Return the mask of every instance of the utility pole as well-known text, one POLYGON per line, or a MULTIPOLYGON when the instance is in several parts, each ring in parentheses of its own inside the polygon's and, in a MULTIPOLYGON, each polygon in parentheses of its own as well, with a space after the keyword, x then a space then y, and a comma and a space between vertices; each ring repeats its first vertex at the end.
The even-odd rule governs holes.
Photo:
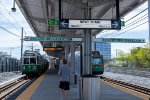
POLYGON ((23 29, 22 27, 22 31, 21 40, 21 71, 22 73, 22 68, 23 60, 22 56, 23 50, 23 29))
POLYGON ((32 50, 33 52, 33 42, 31 48, 32 50))
POLYGON ((10 48, 10 57, 12 57, 12 49, 14 48, 10 48))
POLYGON ((117 60, 118 53, 118 49, 116 49, 116 58, 117 60))
POLYGON ((149 26, 149 48, 150 46, 150 0, 148 0, 148 14, 149 26))

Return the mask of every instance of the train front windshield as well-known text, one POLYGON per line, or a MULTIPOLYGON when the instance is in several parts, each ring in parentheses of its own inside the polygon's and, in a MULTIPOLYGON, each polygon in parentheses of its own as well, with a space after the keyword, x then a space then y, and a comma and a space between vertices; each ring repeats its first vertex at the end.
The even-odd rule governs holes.
POLYGON ((36 58, 24 58, 24 64, 36 64, 36 58))
POLYGON ((103 59, 101 58, 92 58, 92 65, 102 65, 103 63, 103 59))

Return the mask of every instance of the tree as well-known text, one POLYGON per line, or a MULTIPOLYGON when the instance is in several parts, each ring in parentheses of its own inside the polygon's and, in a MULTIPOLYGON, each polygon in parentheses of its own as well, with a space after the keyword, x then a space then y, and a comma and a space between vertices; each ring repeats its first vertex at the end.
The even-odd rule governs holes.
POLYGON ((118 51, 118 56, 117 61, 119 61, 119 64, 123 65, 123 67, 128 67, 129 63, 131 65, 133 65, 133 67, 140 68, 145 68, 149 67, 150 69, 150 48, 145 46, 146 47, 140 47, 132 48, 130 51, 130 53, 125 53, 121 50, 118 51))
POLYGON ((129 62, 128 57, 129 59, 129 54, 127 53, 128 54, 125 53, 121 50, 119 50, 118 55, 118 59, 117 60, 122 62, 123 67, 127 67, 129 62))
POLYGON ((150 67, 150 48, 144 47, 146 48, 141 48, 137 47, 139 48, 133 48, 131 51, 131 61, 134 62, 134 66, 139 68, 150 67))

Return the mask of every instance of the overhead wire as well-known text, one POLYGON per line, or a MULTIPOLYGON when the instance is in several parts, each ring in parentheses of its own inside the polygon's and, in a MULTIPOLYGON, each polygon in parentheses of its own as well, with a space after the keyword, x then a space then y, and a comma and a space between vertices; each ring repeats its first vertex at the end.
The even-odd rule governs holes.
MULTIPOLYGON (((7 11, 15 21, 17 24, 18 22, 18 24, 20 27, 21 29, 22 27, 18 21, 17 21, 13 15, 11 15, 11 14, 5 5, 0 1, 0 3, 4 6, 7 11)), ((36 6, 38 5, 29 4, 29 5, 36 6)), ((25 34, 27 33, 25 32, 27 31, 23 30, 25 34)))
MULTIPOLYGON (((1 15, 9 22, 10 22, 13 27, 19 32, 20 32, 18 28, 8 19, 5 15, 0 12, 1 15)), ((9 13, 9 15, 10 15, 10 14, 9 13)))
MULTIPOLYGON (((141 20, 147 18, 148 16, 148 14, 146 14, 142 16, 136 20, 132 21, 131 23, 127 24, 125 28, 127 28, 129 26, 130 27, 132 25, 137 24, 135 23, 139 22, 140 18, 141 20), (131 24, 131 25, 130 26, 130 24, 131 24)), ((123 29, 124 29, 124 28, 123 27, 123 29)))
MULTIPOLYGON (((132 27, 138 23, 142 22, 143 20, 145 20, 148 16, 143 17, 143 18, 136 21, 135 23, 132 23, 131 25, 127 25, 128 27, 127 27, 121 30, 121 31, 123 31, 123 30, 128 30, 123 32, 121 32, 121 33, 124 33, 132 29, 135 29, 136 27, 133 28, 129 28, 132 27)), ((114 36, 118 36, 117 33, 121 35, 120 33, 116 32, 112 34, 114 35, 113 38, 114 36), (116 33, 116 34, 115 33, 116 33), (114 34, 115 34, 115 35, 114 34)), ((140 24, 140 26, 142 25, 140 24)))
MULTIPOLYGON (((10 33, 15 36, 20 37, 22 36, 17 35, 9 30, 9 29, 6 28, 1 25, 0 28, 9 33, 10 33)), ((0 13, 12 26, 19 32, 20 32, 16 26, 7 18, 6 19, 5 15, 0 12, 0 13)), ((1 1, 0 0, 0 4, 2 4, 4 6, 1 1)), ((9 14, 10 16, 10 13, 9 14)))
POLYGON ((14 33, 10 31, 2 26, 0 26, 0 28, 9 33, 15 36, 20 37, 22 36, 17 35, 14 33))
POLYGON ((0 1, 1 5, 3 5, 6 10, 16 22, 16 24, 17 22, 19 26, 22 27, 19 22, 15 19, 15 17, 11 15, 11 14, 7 8, 1 1, 1 0, 0 1))
POLYGON ((127 22, 131 20, 139 15, 149 9, 147 8, 146 8, 140 12, 126 21, 124 22, 127 22))
MULTIPOLYGON (((3 11, 8 12, 8 15, 13 19, 13 21, 15 21, 15 24, 14 23, 12 23, 12 21, 10 19, 6 17, 6 15, 1 12, 0 12, 1 17, 4 18, 4 20, 7 20, 5 22, 7 21, 9 25, 9 24, 15 29, 19 32, 21 33, 21 28, 23 27, 21 25, 20 23, 16 20, 16 18, 11 14, 11 12, 7 9, 7 7, 2 3, 2 1, 0 0, 0 3, 3 6, 2 9, 3 9, 3 11), (19 26, 19 27, 16 26, 19 26), (16 24, 18 24, 16 25, 16 24), (19 27, 21 27, 19 28, 19 27)), ((0 29, 1 29, 13 35, 18 37, 21 38, 22 37, 14 33, 7 28, 1 25, 0 25, 0 29)), ((28 41, 24 41, 25 44, 24 45, 25 47, 28 47, 31 46, 31 44, 30 45, 28 41)), ((26 36, 26 31, 24 30, 23 31, 26 36)), ((38 47, 40 47, 39 44, 38 47)), ((21 47, 21 46, 20 47, 21 47)))
MULTIPOLYGON (((5 19, 11 23, 12 26, 16 29, 16 27, 11 22, 9 19, 6 18, 1 12, 0 13, 5 19)), ((19 36, 12 32, 10 30, 9 33, 12 33, 13 35, 18 36, 19 36)), ((3 27, 2 25, 1 27, 3 27, 4 29, 8 30, 8 29, 3 27)), ((18 28, 17 31, 19 32, 18 28)), ((20 35, 19 37, 21 37, 20 35)), ((8 32, 8 31, 7 31, 8 32)))
MULTIPOLYGON (((140 18, 132 23, 128 24, 127 27, 121 30, 122 31, 126 29, 127 29, 131 30, 129 28, 138 23, 139 23, 148 17, 148 14, 146 17, 144 14, 144 17, 142 19, 140 18), (135 23, 134 24, 134 22, 135 22, 135 23), (131 24, 131 25, 130 26, 130 24, 131 24)), ((121 32, 123 33, 127 32, 126 30, 125 32, 121 32)), ((118 32, 114 32, 117 33, 118 33, 118 32)), ((132 29, 134 29, 133 27, 132 29)), ((135 28, 136 28, 136 27, 135 26, 135 28)), ((121 33, 119 33, 119 34, 120 34, 121 33)), ((118 36, 118 35, 117 34, 117 36, 118 36)), ((113 35, 113 37, 114 37, 114 36, 113 35)))
MULTIPOLYGON (((1 0, 0 1, 0 3, 5 9, 14 20, 19 26, 21 29, 22 27, 21 25, 16 19, 7 8, 2 2, 1 0)), ((13 26, 16 26, 14 25, 13 25, 9 19, 8 20, 1 12, 1 15, 7 19, 13 26)), ((17 32, 21 32, 19 31, 21 30, 16 27, 15 28, 18 30, 20 30, 17 32)), ((26 35, 26 32, 27 31, 23 30, 25 33, 26 35)))
POLYGON ((126 32, 138 27, 148 22, 147 20, 146 22, 144 22, 128 30, 124 32, 118 34, 112 37, 114 37, 120 35, 126 32))
MULTIPOLYGON (((2 2, 1 0, 0 1, 0 3, 5 9, 14 20, 19 26, 21 29, 22 27, 20 24, 10 12, 7 8, 2 2)), ((8 21, 9 21, 9 24, 10 22, 12 26, 19 32, 22 32, 18 30, 21 30, 17 28, 9 19, 4 16, 6 15, 4 15, 0 12, 1 15, 8 21)), ((15 36, 20 37, 22 36, 17 35, 6 28, 5 28, 2 26, 0 26, 0 28, 9 33, 10 33, 15 36)), ((25 32, 27 31, 23 30, 25 34, 27 33, 25 32)), ((24 42, 26 43, 29 45, 31 44, 28 44, 28 42, 24 42)))
MULTIPOLYGON (((142 17, 141 17, 138 19, 137 20, 133 21, 127 25, 126 26, 125 28, 122 29, 121 31, 125 29, 128 29, 129 27, 129 25, 131 26, 137 23, 137 20, 138 20, 138 23, 141 18, 145 19, 145 18, 148 17, 148 14, 143 15, 142 17), (146 17, 143 16, 146 16, 146 17), (147 16, 146 16, 147 15, 147 16), (144 17, 144 18, 143 17, 144 17), (130 25, 131 24, 131 25, 130 25)), ((125 24, 126 22, 130 21, 138 16, 139 15, 149 9, 148 8, 146 8, 137 14, 126 21, 125 21, 125 24)), ((119 32, 118 31, 113 31, 112 33, 107 33, 107 34, 105 34, 102 36, 101 37, 106 37, 119 32)))

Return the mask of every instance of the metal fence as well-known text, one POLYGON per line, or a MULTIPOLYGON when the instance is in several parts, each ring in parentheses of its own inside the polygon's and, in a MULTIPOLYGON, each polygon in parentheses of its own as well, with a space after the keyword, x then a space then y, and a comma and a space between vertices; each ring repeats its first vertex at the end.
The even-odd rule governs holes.
POLYGON ((19 71, 20 67, 19 69, 20 61, 14 58, 9 57, 5 56, 0 56, 0 73, 5 72, 19 71))

